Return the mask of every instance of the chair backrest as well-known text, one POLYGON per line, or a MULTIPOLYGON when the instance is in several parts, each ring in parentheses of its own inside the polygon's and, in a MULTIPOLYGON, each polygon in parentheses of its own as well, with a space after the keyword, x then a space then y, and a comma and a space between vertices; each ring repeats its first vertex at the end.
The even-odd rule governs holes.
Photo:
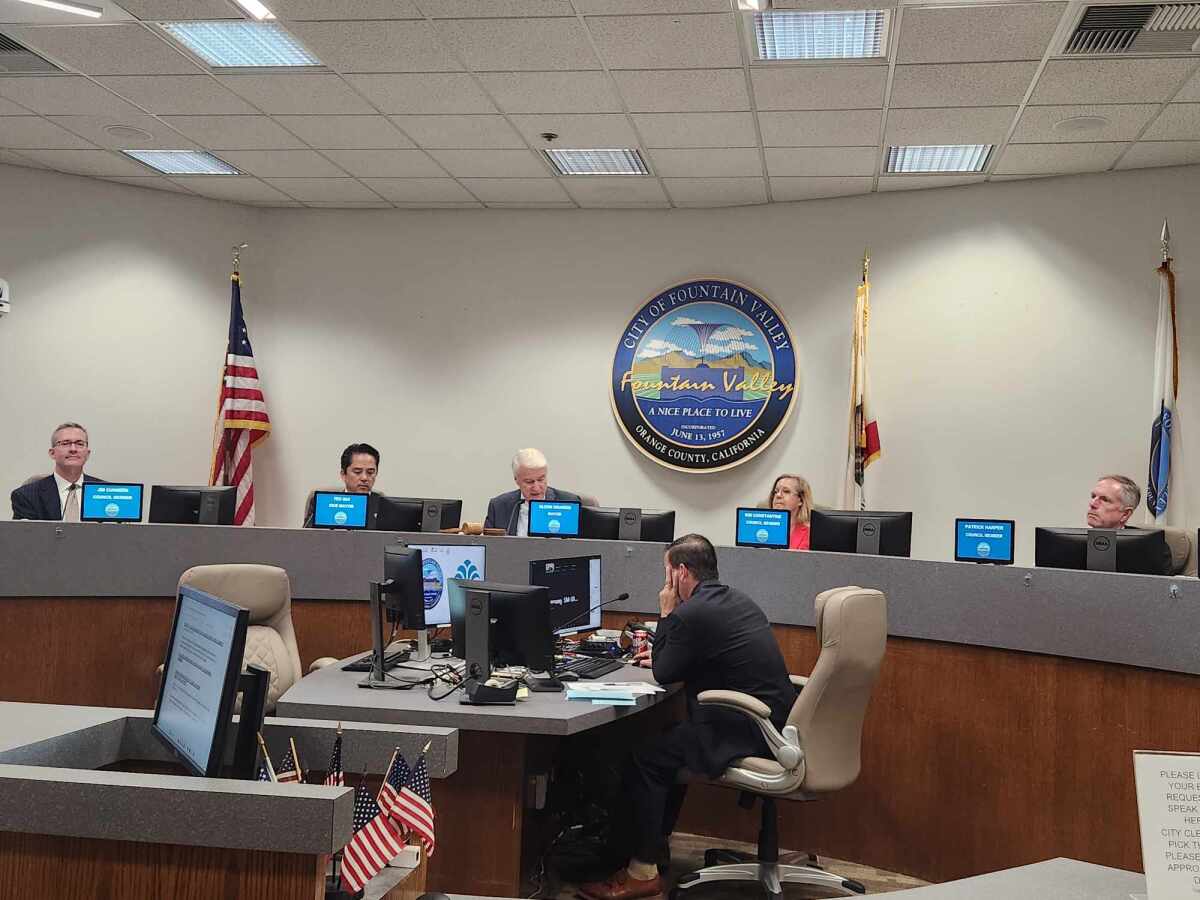
POLYGON ((33 475, 24 480, 21 486, 24 486, 43 480, 53 473, 46 473, 42 474, 33 475))
POLYGON ((1176 527, 1163 527, 1164 538, 1172 553, 1172 574, 1197 575, 1197 565, 1191 532, 1187 529, 1176 527))
POLYGON ((271 672, 267 703, 267 714, 273 713, 278 698, 303 675, 291 616, 290 583, 285 570, 274 566, 251 564, 224 564, 192 567, 180 577, 180 585, 188 585, 250 610, 243 665, 257 664, 271 672))
POLYGON ((594 496, 580 493, 578 496, 580 497, 581 506, 586 506, 595 507, 599 506, 599 500, 594 496))
POLYGON ((886 596, 878 590, 850 586, 823 591, 815 599, 816 636, 821 649, 818 658, 790 713, 787 724, 797 727, 805 760, 805 778, 799 789, 806 791, 832 791, 852 783, 858 776, 861 765, 860 745, 863 724, 869 699, 880 669, 887 638, 886 596))

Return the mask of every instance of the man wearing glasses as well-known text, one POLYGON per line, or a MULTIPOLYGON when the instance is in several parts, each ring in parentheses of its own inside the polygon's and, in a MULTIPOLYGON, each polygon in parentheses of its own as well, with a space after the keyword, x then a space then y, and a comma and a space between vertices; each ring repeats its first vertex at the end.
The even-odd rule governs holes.
POLYGON ((56 428, 52 434, 49 455, 55 465, 53 474, 26 484, 11 492, 11 501, 14 520, 80 521, 82 484, 104 481, 83 473, 83 469, 90 455, 87 430, 77 423, 64 423, 56 428))

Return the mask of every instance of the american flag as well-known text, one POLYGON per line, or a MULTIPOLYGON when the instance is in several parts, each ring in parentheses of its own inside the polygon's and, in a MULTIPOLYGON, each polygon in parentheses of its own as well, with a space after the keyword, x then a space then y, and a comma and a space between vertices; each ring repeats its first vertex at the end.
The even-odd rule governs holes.
POLYGON ((404 849, 404 843, 401 836, 386 814, 382 812, 361 781, 355 790, 355 803, 353 819, 354 835, 343 851, 342 860, 342 880, 349 888, 349 893, 356 893, 392 859, 404 849))
POLYGON ((336 736, 324 784, 330 786, 344 786, 344 777, 342 757, 342 735, 340 730, 336 736))
POLYGON ((403 830, 411 835, 415 834, 428 856, 432 856, 435 848, 434 810, 432 804, 431 786, 424 755, 422 755, 413 769, 407 781, 396 797, 389 811, 403 830))
POLYGON ((210 474, 210 484, 237 485, 234 525, 255 525, 252 465, 252 447, 269 435, 271 426, 242 309, 239 272, 232 273, 232 300, 228 341, 214 433, 213 461, 210 474))
POLYGON ((404 757, 397 748, 390 768, 384 779, 376 801, 384 811, 391 812, 400 793, 410 776, 410 770, 404 757))
POLYGON ((297 764, 290 748, 289 748, 282 759, 279 767, 276 773, 276 780, 280 783, 286 783, 290 782, 299 783, 301 779, 297 764))
POLYGON ((268 770, 265 761, 264 763, 260 763, 256 778, 259 781, 270 782, 273 780, 268 770))

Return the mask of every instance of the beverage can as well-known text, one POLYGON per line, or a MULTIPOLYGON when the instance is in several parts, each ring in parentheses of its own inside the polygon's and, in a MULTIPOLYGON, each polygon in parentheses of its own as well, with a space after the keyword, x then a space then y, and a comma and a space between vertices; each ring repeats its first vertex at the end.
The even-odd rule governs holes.
POLYGON ((632 650, 635 656, 649 649, 650 645, 649 643, 648 632, 644 629, 637 629, 632 632, 632 650))

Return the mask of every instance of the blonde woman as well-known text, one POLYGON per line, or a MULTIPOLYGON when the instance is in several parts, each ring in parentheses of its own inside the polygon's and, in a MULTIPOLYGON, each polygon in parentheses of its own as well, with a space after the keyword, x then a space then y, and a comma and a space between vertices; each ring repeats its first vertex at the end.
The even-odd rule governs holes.
POLYGON ((791 524, 789 544, 789 550, 808 550, 810 546, 810 521, 813 502, 812 490, 807 480, 798 475, 784 474, 777 477, 768 498, 768 505, 774 509, 787 510, 791 512, 791 524))

